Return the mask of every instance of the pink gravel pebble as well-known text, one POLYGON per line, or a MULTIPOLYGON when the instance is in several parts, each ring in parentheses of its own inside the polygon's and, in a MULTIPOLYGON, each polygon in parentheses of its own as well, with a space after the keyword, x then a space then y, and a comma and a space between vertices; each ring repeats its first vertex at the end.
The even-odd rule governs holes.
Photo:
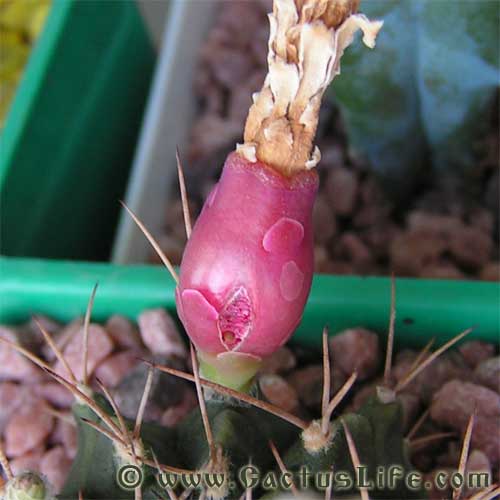
POLYGON ((40 463, 43 456, 45 452, 45 447, 46 446, 42 445, 18 457, 9 460, 12 471, 15 476, 23 472, 29 471, 38 472, 40 471, 40 463))
MULTIPOLYGON (((58 419, 56 423, 53 431, 50 437, 50 444, 57 445, 63 445, 67 456, 72 459, 76 456, 78 445, 78 435, 76 421, 74 424, 62 419, 58 419)), ((69 418, 73 418, 71 413, 67 413, 69 418)))
POLYGON ((458 348, 468 366, 474 369, 478 364, 485 360, 494 356, 495 350, 495 346, 491 343, 476 340, 465 342, 461 345, 458 348))
MULTIPOLYGON (((43 378, 42 372, 29 360, 4 343, 0 342, 0 380, 14 380, 21 381, 34 380, 43 378)), ((0 326, 0 337, 12 343, 18 344, 18 335, 14 330, 0 326)))
MULTIPOLYGON (((55 343, 59 349, 63 350, 68 344, 73 337, 78 334, 83 324, 83 318, 77 318, 67 324, 54 335, 53 336, 55 343)), ((44 344, 42 348, 42 353, 45 359, 52 361, 56 359, 55 354, 49 345, 44 344)))
POLYGON ((5 425, 12 414, 22 403, 26 394, 26 390, 24 386, 11 382, 0 382, 0 436, 2 433, 5 425))
POLYGON ((152 353, 166 356, 175 355, 183 358, 186 357, 187 351, 172 317, 163 309, 158 308, 145 311, 140 314, 138 321, 140 327, 140 331, 144 344, 150 349, 152 353))
POLYGON ((5 451, 8 456, 13 457, 18 457, 32 450, 44 442, 53 430, 54 423, 54 419, 47 411, 47 405, 44 400, 38 399, 23 404, 10 419, 5 429, 5 451))
MULTIPOLYGON (((96 324, 90 324, 88 335, 88 347, 87 370, 88 376, 90 377, 99 363, 111 354, 114 347, 110 337, 104 329, 104 328, 96 324)), ((74 335, 64 349, 63 354, 75 376, 78 380, 82 380, 84 371, 83 366, 83 328, 81 328, 78 334, 74 335)), ((61 376, 68 378, 69 374, 63 364, 58 360, 55 365, 54 370, 61 376)))
POLYGON ((293 386, 280 376, 273 374, 264 374, 259 379, 259 385, 265 398, 271 403, 286 411, 292 412, 296 411, 299 405, 299 401, 297 393, 293 386))
POLYGON ((485 387, 475 384, 458 380, 452 380, 444 385, 434 396, 430 409, 431 418, 439 424, 450 427, 460 432, 464 432, 471 414, 476 410, 476 419, 472 436, 472 445, 485 453, 493 464, 498 464, 500 457, 500 395, 485 387))
POLYGON ((500 355, 483 361, 475 368, 474 373, 477 381, 481 384, 499 393, 500 393, 500 355))
POLYGON ((67 389, 57 382, 48 382, 36 386, 36 390, 39 395, 52 405, 61 408, 70 408, 74 401, 74 397, 67 389))
POLYGON ((371 376, 377 371, 380 363, 380 355, 378 335, 363 328, 358 327, 353 329, 346 330, 334 336, 329 340, 331 353, 333 364, 346 374, 349 375, 355 371, 358 373, 358 380, 363 380, 371 376))
POLYGON ((40 464, 40 472, 47 477, 48 481, 54 488, 56 492, 59 492, 63 487, 72 464, 72 460, 66 456, 65 449, 61 446, 56 446, 45 453, 40 464))
POLYGON ((139 358, 141 355, 141 351, 131 349, 114 354, 104 360, 95 370, 95 376, 108 388, 112 388, 118 385, 121 381, 139 362, 139 358))
POLYGON ((139 332, 135 325, 125 317, 120 315, 114 315, 109 318, 105 324, 105 329, 108 333, 116 346, 122 349, 140 349, 143 347, 139 332))
POLYGON ((263 362, 259 370, 260 373, 277 374, 291 371, 296 365, 296 359, 294 354, 288 347, 284 346, 276 351, 268 357, 264 358, 263 362))

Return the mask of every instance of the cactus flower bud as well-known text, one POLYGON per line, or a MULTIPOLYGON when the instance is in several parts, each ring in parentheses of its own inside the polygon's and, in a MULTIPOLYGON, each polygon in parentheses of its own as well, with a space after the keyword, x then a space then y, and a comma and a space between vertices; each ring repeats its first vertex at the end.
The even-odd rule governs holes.
POLYGON ((186 247, 181 265, 180 280, 176 297, 179 316, 197 349, 205 354, 222 356, 226 353, 246 354, 257 359, 270 355, 286 342, 300 321, 310 289, 313 271, 312 209, 318 186, 318 178, 315 171, 304 171, 288 179, 260 162, 252 163, 236 153, 232 153, 227 160, 220 180, 207 200, 186 247))
POLYGON ((382 23, 369 21, 365 16, 355 13, 358 0, 326 0, 313 7, 312 3, 293 0, 274 1, 273 13, 269 15, 270 27, 268 73, 260 92, 254 94, 244 130, 244 142, 227 158, 220 181, 207 200, 184 252, 176 298, 179 316, 198 351, 203 373, 224 383, 239 384, 255 372, 260 359, 271 354, 287 340, 300 321, 310 289, 313 271, 312 210, 318 186, 318 178, 314 168, 320 159, 320 152, 314 142, 322 96, 335 76, 340 72, 340 58, 357 30, 362 29, 364 43, 372 48, 382 23))

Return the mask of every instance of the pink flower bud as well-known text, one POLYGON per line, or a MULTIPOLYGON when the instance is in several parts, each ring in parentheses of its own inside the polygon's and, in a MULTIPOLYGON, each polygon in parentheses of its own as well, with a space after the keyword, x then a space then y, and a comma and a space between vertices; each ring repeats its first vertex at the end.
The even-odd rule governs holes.
POLYGON ((221 178, 209 196, 197 221, 184 252, 176 296, 178 313, 189 336, 199 351, 213 355, 229 352, 245 354, 260 358, 271 354, 287 341, 300 322, 310 289, 313 272, 313 247, 311 214, 318 187, 318 177, 316 171, 302 171, 288 179, 260 162, 251 163, 236 153, 231 153, 226 161, 221 178))

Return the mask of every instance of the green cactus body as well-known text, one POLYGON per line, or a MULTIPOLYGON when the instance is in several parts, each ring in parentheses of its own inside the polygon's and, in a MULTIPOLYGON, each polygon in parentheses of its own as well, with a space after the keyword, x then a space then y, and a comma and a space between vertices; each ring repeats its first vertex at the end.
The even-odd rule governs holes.
MULTIPOLYGON (((84 419, 106 428, 106 424, 88 406, 76 403, 73 408, 73 412, 78 428, 78 452, 62 492, 58 495, 58 499, 76 499, 81 491, 86 499, 107 499, 114 498, 119 499, 134 498, 134 490, 128 491, 120 486, 117 481, 118 473, 122 467, 129 465, 111 440, 87 424, 84 419)), ((175 465, 176 449, 176 431, 156 424, 144 424, 141 429, 141 440, 145 456, 151 459, 153 455, 152 451, 160 463, 175 465)), ((159 498, 152 492, 157 488, 156 479, 157 471, 150 467, 144 466, 140 468, 144 479, 142 487, 144 493, 143 498, 159 498)), ((116 417, 107 403, 101 395, 94 395, 94 401, 117 421, 116 417)), ((131 430, 134 424, 126 420, 127 427, 131 430)))

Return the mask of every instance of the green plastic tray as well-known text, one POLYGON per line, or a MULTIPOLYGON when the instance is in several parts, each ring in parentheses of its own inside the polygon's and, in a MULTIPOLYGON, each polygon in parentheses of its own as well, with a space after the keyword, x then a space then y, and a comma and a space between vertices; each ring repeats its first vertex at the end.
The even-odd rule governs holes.
MULTIPOLYGON (((22 259, 0 258, 0 322, 13 324, 24 321, 33 313, 43 313, 65 322, 84 313, 94 283, 99 283, 93 311, 93 320, 103 320, 116 312, 135 319, 143 308, 162 306, 175 311, 174 296, 175 284, 166 270, 158 266, 119 266, 100 263, 84 263, 22 259)), ((440 344, 469 327, 476 327, 469 337, 498 342, 500 335, 500 285, 495 283, 463 281, 396 279, 396 342, 398 346, 418 347, 434 337, 440 344)), ((390 306, 390 280, 386 278, 336 277, 316 274, 303 320, 293 338, 302 344, 319 345, 322 328, 328 324, 332 333, 354 326, 365 326, 384 335, 387 329, 390 306)))
POLYGON ((123 196, 155 60, 155 51, 135 2, 128 0, 54 0, 42 33, 31 55, 0 136, 0 253, 5 255, 95 260, 107 260, 119 211, 118 199, 123 196))

